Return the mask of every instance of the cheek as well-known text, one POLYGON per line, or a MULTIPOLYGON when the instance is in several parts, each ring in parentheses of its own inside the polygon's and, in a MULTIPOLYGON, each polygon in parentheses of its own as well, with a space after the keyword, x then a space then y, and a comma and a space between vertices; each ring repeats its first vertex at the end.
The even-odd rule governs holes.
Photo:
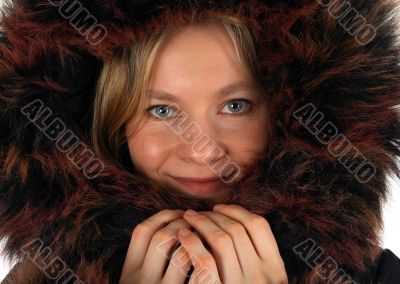
POLYGON ((263 128, 255 126, 251 127, 246 127, 241 133, 241 135, 237 135, 236 139, 236 147, 238 150, 241 149, 245 151, 246 150, 253 153, 258 153, 264 150, 268 142, 266 130, 263 128))
POLYGON ((165 143, 166 139, 165 135, 159 134, 154 134, 144 131, 140 131, 128 141, 128 145, 131 158, 133 163, 136 168, 149 175, 160 167, 168 155, 170 151, 169 143, 165 143))
POLYGON ((259 157, 264 151, 267 146, 270 139, 268 133, 269 129, 268 120, 263 119, 257 120, 250 120, 237 126, 236 131, 227 131, 225 140, 230 146, 232 158, 239 163, 246 164, 255 159, 259 157))

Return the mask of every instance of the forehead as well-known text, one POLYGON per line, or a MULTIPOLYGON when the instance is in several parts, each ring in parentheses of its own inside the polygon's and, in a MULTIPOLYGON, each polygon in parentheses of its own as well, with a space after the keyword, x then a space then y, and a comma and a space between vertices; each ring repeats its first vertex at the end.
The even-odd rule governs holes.
MULTIPOLYGON (((259 94, 260 88, 258 85, 251 81, 238 81, 222 87, 215 93, 211 94, 215 98, 227 96, 233 93, 240 92, 246 92, 253 95, 259 94)), ((146 90, 146 96, 150 99, 167 100, 174 101, 178 101, 177 95, 169 93, 169 92, 161 90, 146 90)))
POLYGON ((223 27, 216 24, 211 24, 204 26, 190 26, 181 29, 166 40, 161 47, 153 65, 150 80, 150 85, 155 85, 168 83, 175 84, 184 81, 194 84, 205 84, 219 81, 223 84, 232 83, 232 81, 244 81, 249 78, 246 66, 241 63, 232 40, 223 27))

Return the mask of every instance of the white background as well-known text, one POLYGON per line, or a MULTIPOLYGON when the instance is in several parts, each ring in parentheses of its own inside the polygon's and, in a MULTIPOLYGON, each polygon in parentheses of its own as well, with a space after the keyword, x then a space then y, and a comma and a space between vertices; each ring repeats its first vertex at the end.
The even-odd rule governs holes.
MULTIPOLYGON (((394 253, 400 257, 400 231, 399 227, 400 209, 400 181, 389 178, 390 187, 391 189, 392 195, 389 200, 385 205, 383 213, 384 213, 384 230, 382 236, 382 247, 391 249, 394 253)), ((8 272, 11 268, 13 264, 9 264, 0 254, 0 280, 3 279, 8 272)), ((3 0, 0 0, 0 5, 3 5, 3 0)))

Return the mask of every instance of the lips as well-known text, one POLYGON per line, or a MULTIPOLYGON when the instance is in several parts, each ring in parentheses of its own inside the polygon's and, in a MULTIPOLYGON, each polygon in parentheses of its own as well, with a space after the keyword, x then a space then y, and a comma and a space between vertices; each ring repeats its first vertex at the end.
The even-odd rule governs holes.
POLYGON ((211 182, 215 181, 219 179, 219 177, 215 176, 214 177, 198 178, 192 177, 194 178, 186 177, 174 177, 173 175, 173 178, 185 181, 192 182, 200 182, 198 183, 205 182, 211 182))
POLYGON ((203 193, 207 193, 216 191, 224 186, 224 184, 220 178, 218 177, 196 178, 179 177, 175 177, 171 176, 173 179, 187 190, 191 192, 203 193))

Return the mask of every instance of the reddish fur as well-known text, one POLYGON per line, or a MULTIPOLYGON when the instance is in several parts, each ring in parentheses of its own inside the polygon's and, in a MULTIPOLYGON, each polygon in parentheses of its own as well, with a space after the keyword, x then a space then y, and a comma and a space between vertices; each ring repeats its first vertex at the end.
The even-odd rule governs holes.
MULTIPOLYGON (((244 18, 254 32, 261 53, 260 64, 263 69, 267 85, 266 93, 271 96, 273 140, 258 164, 249 170, 248 176, 226 202, 239 204, 256 213, 265 216, 270 223, 286 264, 291 264, 295 267, 288 267, 293 283, 322 283, 291 251, 292 246, 310 236, 349 273, 355 274, 369 266, 380 251, 378 235, 382 226, 381 206, 386 197, 385 173, 399 173, 394 157, 399 156, 400 127, 399 116, 392 107, 399 104, 400 71, 398 66, 399 50, 394 39, 395 28, 393 22, 384 20, 395 7, 392 1, 378 0, 369 8, 352 1, 370 22, 381 24, 378 38, 367 46, 361 47, 314 1, 283 1, 279 4, 269 5, 253 0, 236 7, 231 12, 244 18), (359 184, 351 174, 291 116, 292 112, 309 101, 315 103, 339 129, 379 170, 374 178, 366 184, 359 184), (316 13, 322 13, 319 22, 324 28, 320 35, 313 28, 316 13), (303 24, 300 34, 296 34, 292 29, 298 23, 303 24), (352 78, 352 84, 341 84, 345 78, 352 78)), ((32 72, 24 75, 21 70, 40 70, 43 58, 52 53, 61 67, 69 66, 71 58, 81 59, 75 48, 87 51, 99 60, 106 60, 112 57, 114 51, 127 46, 134 40, 166 25, 181 25, 220 12, 201 10, 195 14, 166 9, 160 14, 150 19, 146 25, 132 26, 126 12, 114 0, 99 1, 98 10, 111 12, 99 20, 108 29, 108 36, 100 45, 92 46, 60 16, 49 24, 38 21, 54 8, 46 1, 36 1, 36 13, 28 12, 26 6, 30 1, 14 0, 15 10, 2 16, 1 23, 12 46, 0 46, 0 72, 1 76, 0 111, 1 122, 10 130, 0 146, 1 169, 0 192, 0 235, 8 237, 6 252, 11 256, 23 257, 20 248, 30 240, 40 236, 53 250, 54 255, 60 256, 89 283, 100 283, 100 278, 114 283, 118 278, 132 231, 136 224, 157 211, 167 208, 191 208, 203 210, 211 210, 207 203, 163 194, 162 188, 137 178, 132 179, 122 170, 107 164, 102 176, 88 181, 71 162, 42 136, 19 112, 20 108, 35 98, 38 91, 47 105, 62 112, 64 106, 52 98, 68 101, 75 82, 57 82, 54 77, 32 72), (28 131, 33 129, 37 139, 32 141, 28 131), (45 204, 44 197, 55 198, 53 203, 45 204), (43 200, 36 201, 40 193, 43 200)), ((69 124, 88 145, 88 129, 79 129, 67 112, 62 114, 69 124)), ((74 68, 86 67, 75 64, 74 68)))

